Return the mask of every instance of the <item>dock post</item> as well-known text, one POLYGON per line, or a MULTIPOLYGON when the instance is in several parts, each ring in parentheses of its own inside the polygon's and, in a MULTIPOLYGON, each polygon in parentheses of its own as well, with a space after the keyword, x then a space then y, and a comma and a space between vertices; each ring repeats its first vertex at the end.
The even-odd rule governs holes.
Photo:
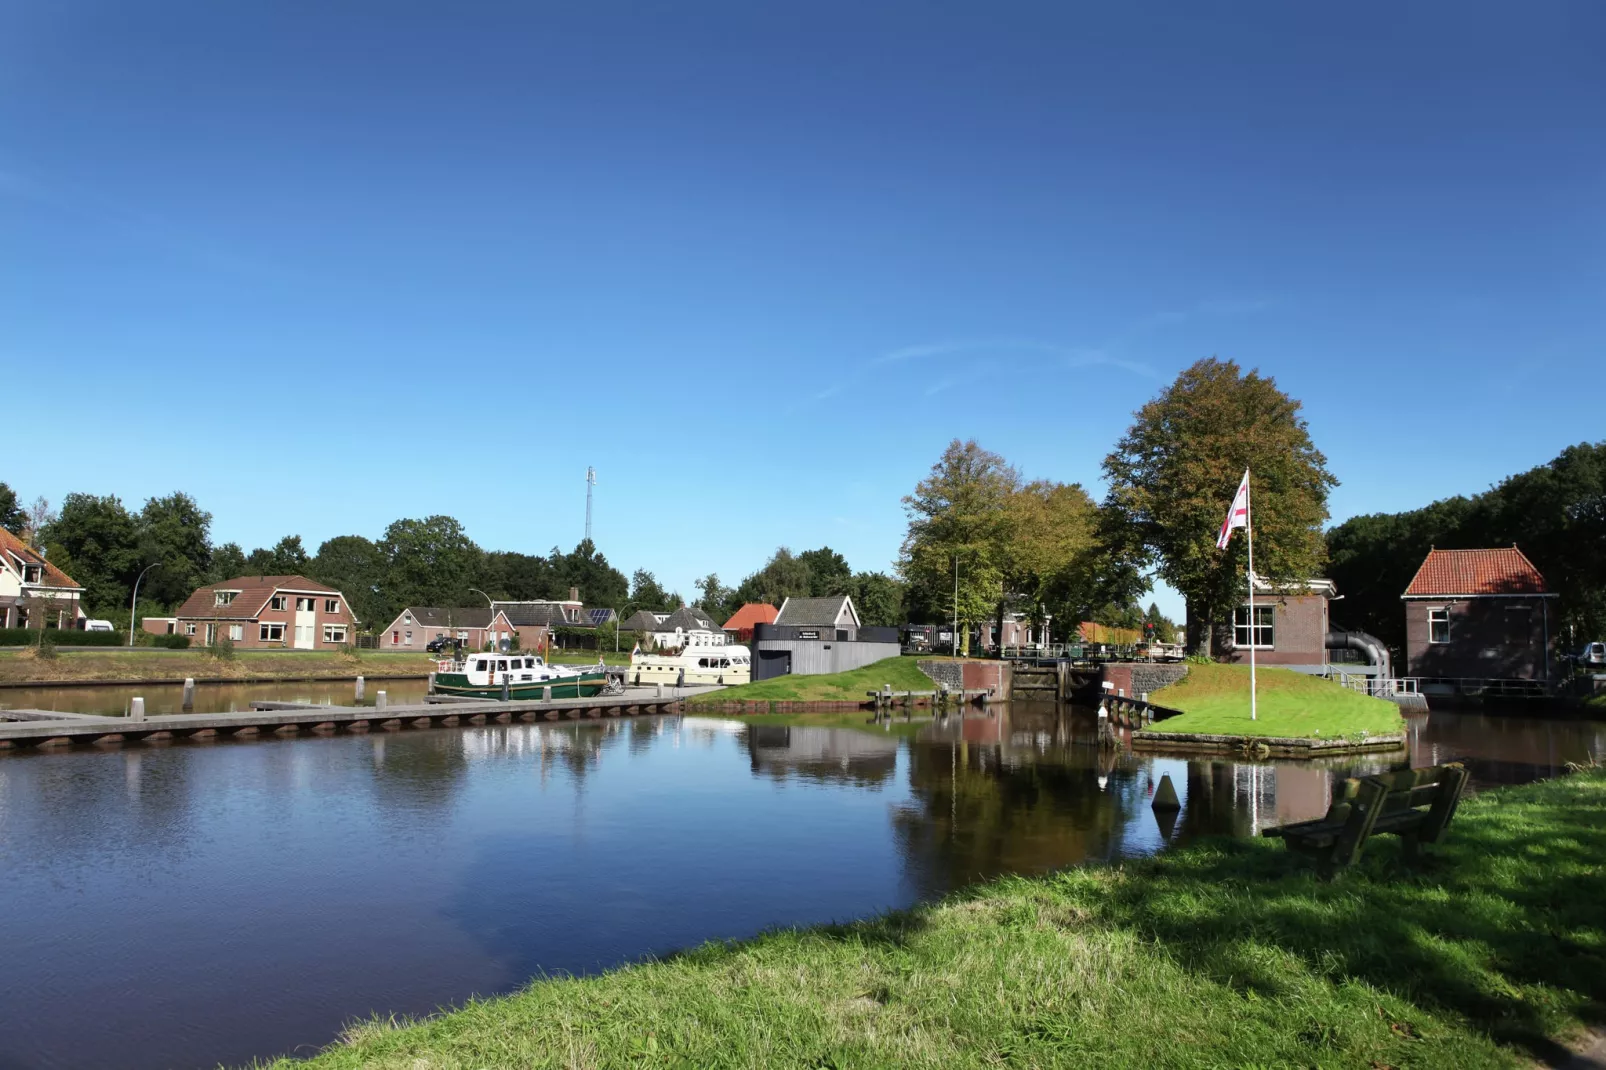
POLYGON ((501 697, 501 701, 506 702, 510 700, 510 681, 505 675, 502 682, 501 697))
POLYGON ((385 690, 381 689, 376 694, 375 708, 380 709, 384 708, 388 705, 387 700, 387 694, 385 690))
POLYGON ((195 683, 194 678, 186 678, 183 685, 182 708, 185 712, 193 710, 194 702, 195 683))
POLYGON ((655 692, 655 697, 659 698, 663 698, 663 683, 660 681, 655 684, 656 691, 655 692))
MULTIPOLYGON (((355 701, 360 702, 365 698, 365 679, 362 675, 358 675, 355 680, 355 701)), ((432 686, 433 684, 433 673, 430 673, 430 680, 432 686)), ((431 692, 434 687, 431 686, 431 692)))
MULTIPOLYGON (((551 685, 547 685, 542 688, 542 701, 549 702, 552 700, 552 689, 551 685)), ((660 693, 661 691, 661 683, 660 685, 660 693)))
POLYGON ((145 702, 143 697, 135 697, 130 700, 129 716, 129 720, 134 721, 145 721, 145 702))

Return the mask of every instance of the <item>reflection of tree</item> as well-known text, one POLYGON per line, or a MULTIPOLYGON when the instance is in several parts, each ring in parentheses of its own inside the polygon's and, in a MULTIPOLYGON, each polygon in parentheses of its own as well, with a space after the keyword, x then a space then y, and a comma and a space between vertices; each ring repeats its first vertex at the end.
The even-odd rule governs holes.
MULTIPOLYGON (((969 743, 956 738, 946 742, 918 741, 909 746, 910 787, 915 802, 894 814, 895 831, 902 842, 910 880, 920 895, 934 895, 964 884, 1008 872, 1042 872, 1117 853, 1121 841, 1122 809, 1116 796, 1099 787, 1099 753, 1096 748, 969 743)), ((1065 736, 1062 726, 1043 726, 1050 738, 1065 736)), ((1010 732, 1004 738, 1018 738, 1021 733, 1010 732)))
POLYGON ((752 771, 780 781, 794 776, 813 781, 861 786, 878 786, 888 781, 896 769, 898 741, 891 737, 853 729, 800 727, 781 725, 748 725, 740 738, 750 757, 752 771))
POLYGON ((492 748, 491 734, 487 733, 471 741, 468 731, 374 732, 367 737, 372 750, 370 784, 382 815, 442 811, 450 807, 467 774, 470 751, 485 751, 492 748))

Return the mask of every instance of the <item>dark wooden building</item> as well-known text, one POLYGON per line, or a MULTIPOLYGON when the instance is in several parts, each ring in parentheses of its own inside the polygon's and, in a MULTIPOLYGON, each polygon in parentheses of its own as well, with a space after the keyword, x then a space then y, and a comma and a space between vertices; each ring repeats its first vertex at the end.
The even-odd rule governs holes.
POLYGON ((1476 681, 1549 681, 1553 671, 1555 646, 1553 602, 1557 596, 1547 590, 1543 577, 1516 545, 1508 548, 1463 550, 1432 549, 1402 596, 1405 604, 1407 675, 1425 679, 1476 681))

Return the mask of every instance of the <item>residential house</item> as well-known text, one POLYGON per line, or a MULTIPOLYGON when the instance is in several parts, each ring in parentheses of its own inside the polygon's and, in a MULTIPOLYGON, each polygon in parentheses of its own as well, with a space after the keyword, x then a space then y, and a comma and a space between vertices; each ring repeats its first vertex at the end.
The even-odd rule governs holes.
POLYGON ((410 606, 404 608, 379 637, 379 650, 424 652, 428 643, 438 638, 461 640, 467 650, 481 650, 486 642, 491 613, 489 607, 438 607, 410 606))
POLYGON ((767 603, 746 603, 724 623, 723 629, 732 641, 738 643, 747 643, 752 639, 754 627, 758 624, 769 624, 776 620, 779 609, 767 603))
POLYGON ((559 628, 590 627, 590 618, 582 606, 555 602, 498 602, 492 622, 490 639, 498 650, 514 649, 513 639, 517 637, 517 648, 525 650, 545 650, 550 644, 553 633, 559 628))
POLYGON ((642 609, 620 622, 618 630, 622 633, 629 632, 635 633, 643 644, 651 645, 651 635, 657 630, 657 626, 670 615, 667 611, 660 612, 642 609))
POLYGON ((654 646, 663 649, 680 649, 693 639, 702 645, 723 645, 729 641, 725 633, 701 608, 683 606, 657 623, 650 635, 654 646))
POLYGON ((198 588, 175 613, 176 630, 199 644, 210 645, 225 638, 244 648, 330 649, 354 642, 358 622, 340 591, 300 575, 271 576, 245 576, 198 588))
POLYGON ((1459 550, 1432 549, 1402 596, 1405 607, 1407 676, 1427 679, 1489 681, 1504 680, 1549 681, 1553 670, 1556 638, 1551 603, 1559 596, 1549 591, 1542 575, 1516 545, 1506 548, 1459 550))
POLYGON ((48 562, 44 554, 32 548, 8 530, 0 528, 0 627, 39 627, 38 614, 44 614, 44 627, 73 628, 85 615, 81 606, 82 587, 60 569, 48 562))

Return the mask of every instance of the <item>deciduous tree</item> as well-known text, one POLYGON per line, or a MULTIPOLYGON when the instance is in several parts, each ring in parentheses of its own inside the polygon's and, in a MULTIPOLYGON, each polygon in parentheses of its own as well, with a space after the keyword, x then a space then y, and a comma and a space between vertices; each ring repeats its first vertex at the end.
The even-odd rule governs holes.
POLYGON ((0 527, 20 537, 25 527, 26 513, 19 503, 16 494, 7 484, 0 482, 0 527))
POLYGON ((1236 536, 1225 553, 1215 548, 1216 534, 1244 470, 1251 469, 1256 571, 1278 584, 1318 576, 1326 560, 1321 528, 1327 517, 1327 495, 1336 482, 1310 437, 1299 403, 1278 389, 1274 380, 1255 371, 1244 374, 1236 363, 1209 358, 1183 371, 1172 385, 1137 412, 1135 422, 1103 464, 1110 487, 1106 502, 1117 538, 1116 546, 1156 565, 1158 574, 1183 594, 1187 604, 1187 636, 1190 647, 1209 642, 1211 630, 1229 617, 1245 591, 1244 538, 1236 536))
POLYGON ((378 545, 363 536, 347 535, 329 539, 321 544, 316 555, 307 564, 306 573, 311 578, 340 590, 357 619, 368 627, 383 627, 395 614, 387 615, 383 594, 386 560, 378 545))
MULTIPOLYGON (((71 575, 84 589, 83 602, 96 610, 113 611, 128 604, 131 584, 138 569, 138 534, 135 520, 116 496, 72 493, 64 500, 59 514, 36 530, 35 541, 42 545, 57 544, 67 553, 77 571, 71 575)), ((30 526, 49 511, 34 509, 30 526)))
POLYGON ((138 542, 137 561, 140 568, 153 564, 158 566, 147 577, 140 589, 141 598, 148 594, 157 603, 171 606, 181 602, 197 587, 203 585, 210 571, 211 551, 209 534, 212 515, 200 508, 195 499, 181 491, 147 500, 136 521, 138 542))

